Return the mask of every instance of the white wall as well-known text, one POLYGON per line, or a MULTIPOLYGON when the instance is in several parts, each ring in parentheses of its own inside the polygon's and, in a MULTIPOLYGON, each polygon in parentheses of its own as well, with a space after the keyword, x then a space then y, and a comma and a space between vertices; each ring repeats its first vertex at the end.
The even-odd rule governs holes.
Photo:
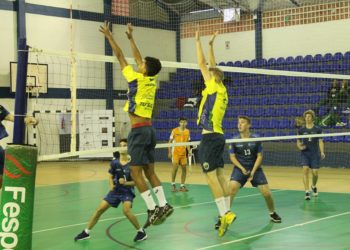
MULTIPOLYGON (((176 61, 176 35, 175 31, 145 28, 139 27, 135 27, 133 32, 134 38, 141 53, 142 57, 150 56, 159 58, 161 60, 176 61)), ((113 35, 125 54, 126 57, 132 57, 132 53, 131 51, 129 42, 125 34, 126 26, 122 25, 113 25, 113 35)))
MULTIPOLYGON (((27 13, 26 17, 27 33, 27 44, 33 47, 51 50, 71 51, 71 38, 73 38, 73 49, 77 52, 104 55, 104 36, 97 30, 102 23, 83 20, 71 20, 67 18, 39 15, 27 13), (73 32, 70 30, 73 23, 73 32)), ((174 31, 161 30, 139 27, 134 27, 134 36, 143 57, 148 56, 157 57, 161 60, 176 61, 176 35, 174 31)), ((16 12, 0 10, 0 29, 2 33, 0 40, 0 52, 1 56, 0 67, 0 87, 10 87, 9 61, 17 61, 16 20, 16 12)), ((49 87, 60 88, 69 88, 70 76, 70 61, 64 58, 52 56, 45 56, 38 59, 34 56, 29 59, 31 63, 45 63, 49 65, 49 87)), ((92 89, 105 88, 105 68, 104 62, 78 61, 77 72, 77 79, 78 87, 92 89)), ((42 148, 41 152, 54 153, 59 153, 58 142, 57 123, 54 118, 45 122, 44 113, 39 127, 43 132, 41 138, 48 146, 42 148)), ((36 99, 31 99, 28 104, 28 112, 35 110, 63 110, 70 109, 70 99, 45 99, 40 97, 36 99)), ((126 101, 115 101, 117 115, 116 122, 118 126, 119 137, 125 137, 130 129, 127 116, 121 109, 126 101)), ((113 34, 127 58, 132 56, 129 42, 125 35, 126 25, 113 25, 113 34)), ((75 1, 73 3, 73 8, 89 11, 103 13, 103 1, 87 0, 75 1)), ((78 100, 78 109, 105 109, 106 104, 105 100, 78 100)), ((64 8, 70 8, 70 0, 52 0, 48 1, 38 0, 27 0, 28 3, 64 8)), ((114 87, 126 89, 127 85, 119 72, 115 72, 115 79, 118 79, 114 87)), ((2 145, 12 141, 13 123, 6 122, 5 125, 10 135, 7 139, 1 141, 2 145)), ((14 107, 14 100, 2 100, 0 102, 12 112, 14 107)), ((162 76, 164 80, 168 76, 162 76)))
POLYGON ((344 19, 346 20, 331 21, 327 22, 303 25, 299 25, 281 28, 267 29, 263 30, 263 54, 264 58, 277 57, 282 57, 304 55, 310 54, 313 55, 320 53, 320 54, 342 52, 350 51, 350 19, 344 19))
POLYGON ((6 11, 0 10, 0 29, 1 33, 0 40, 0 53, 1 57, 0 64, 0 87, 5 87, 10 86, 10 61, 16 61, 16 48, 17 44, 16 17, 15 12, 10 11, 6 11))
POLYGON ((103 0, 97 0, 99 1, 93 0, 49 0, 43 1, 45 0, 26 0, 26 3, 41 5, 54 7, 70 9, 70 5, 72 1, 73 9, 88 11, 94 12, 103 13, 103 0))
MULTIPOLYGON (((331 21, 327 22, 303 25, 298 25, 280 28, 266 29, 263 30, 263 58, 295 56, 311 54, 311 55, 328 53, 345 52, 350 51, 350 18, 345 20, 331 21)), ((255 31, 239 32, 225 34, 221 34, 216 38, 214 50, 218 62, 222 61, 251 60, 255 58, 255 31), (230 41, 230 49, 225 49, 225 41, 230 41)), ((181 57, 183 62, 196 62, 195 43, 193 38, 181 39, 181 57)), ((207 36, 201 38, 206 57, 208 49, 207 43, 211 36, 207 36)))
MULTIPOLYGON (((247 59, 251 60, 255 58, 255 31, 249 31, 247 32, 238 32, 234 33, 220 34, 216 39, 214 45, 214 51, 217 63, 224 61, 224 62, 231 61, 243 60, 247 59), (225 43, 227 40, 230 44, 230 48, 226 50, 225 43)), ((195 37, 189 38, 181 39, 181 58, 183 62, 189 62, 196 63, 195 37)), ((208 61, 208 43, 211 36, 206 36, 201 38, 203 50, 208 61)))
POLYGON ((73 32, 71 32, 71 20, 67 18, 56 17, 40 15, 28 14, 26 15, 27 35, 27 44, 33 47, 53 50, 70 51, 71 49, 71 38, 73 41, 73 47, 75 51, 86 53, 99 54, 104 54, 104 48, 103 37, 99 34, 98 29, 100 23, 81 20, 73 20, 73 32), (38 25, 43 23, 46 25, 38 25))

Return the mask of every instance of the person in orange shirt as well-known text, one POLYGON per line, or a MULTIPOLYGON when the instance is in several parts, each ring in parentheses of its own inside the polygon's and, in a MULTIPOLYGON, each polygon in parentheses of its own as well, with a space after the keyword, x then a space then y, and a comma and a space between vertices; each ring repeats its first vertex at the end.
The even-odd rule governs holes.
MULTIPOLYGON (((172 191, 175 192, 177 191, 175 181, 177 172, 179 166, 181 166, 182 172, 181 179, 181 183, 179 191, 183 192, 187 192, 189 190, 185 187, 185 183, 187 172, 187 151, 191 157, 190 146, 178 146, 174 147, 169 147, 168 156, 172 161, 172 165, 173 167, 171 176, 172 182, 172 191)), ((184 118, 179 118, 179 127, 173 129, 171 133, 169 143, 173 143, 188 142, 190 141, 190 131, 186 128, 187 124, 187 120, 184 118)))

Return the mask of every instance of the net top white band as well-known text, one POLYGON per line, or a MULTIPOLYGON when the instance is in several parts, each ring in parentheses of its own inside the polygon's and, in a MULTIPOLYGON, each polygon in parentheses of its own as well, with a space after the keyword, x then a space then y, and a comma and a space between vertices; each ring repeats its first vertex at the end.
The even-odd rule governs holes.
MULTIPOLYGON (((291 71, 277 70, 265 69, 251 68, 237 67, 219 66, 217 67, 226 72, 254 74, 271 75, 276 75, 296 77, 320 78, 329 79, 337 79, 350 80, 350 75, 335 74, 319 73, 301 72, 291 71)), ((116 56, 108 56, 92 54, 74 52, 49 50, 43 49, 31 48, 29 52, 39 53, 49 55, 53 55, 68 58, 74 58, 77 60, 85 60, 105 62, 118 63, 116 56)), ((174 68, 182 68, 199 70, 198 65, 193 63, 175 62, 165 61, 161 61, 163 67, 174 68)), ((133 58, 126 58, 129 64, 133 64, 135 63, 133 58)))

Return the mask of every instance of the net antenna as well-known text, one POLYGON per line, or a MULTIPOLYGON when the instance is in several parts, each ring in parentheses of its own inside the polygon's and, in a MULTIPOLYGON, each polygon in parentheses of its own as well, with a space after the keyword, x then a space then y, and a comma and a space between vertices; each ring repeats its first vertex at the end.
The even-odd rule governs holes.
POLYGON ((71 0, 70 7, 70 32, 71 38, 70 36, 71 62, 71 76, 70 80, 71 102, 71 138, 70 151, 72 152, 76 152, 77 144, 77 136, 76 138, 77 130, 77 64, 76 59, 74 55, 74 39, 75 37, 73 21, 73 0, 71 0))

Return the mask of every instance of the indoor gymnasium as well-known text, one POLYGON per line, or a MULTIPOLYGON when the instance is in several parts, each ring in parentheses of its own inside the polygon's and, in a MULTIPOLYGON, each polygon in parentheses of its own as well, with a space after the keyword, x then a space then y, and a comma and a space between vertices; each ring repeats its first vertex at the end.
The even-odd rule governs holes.
POLYGON ((217 249, 256 250, 269 249, 344 250, 350 248, 350 0, 49 0, 0 0, 0 165, 1 175, 0 244, 2 249, 30 250, 173 249, 217 249))

